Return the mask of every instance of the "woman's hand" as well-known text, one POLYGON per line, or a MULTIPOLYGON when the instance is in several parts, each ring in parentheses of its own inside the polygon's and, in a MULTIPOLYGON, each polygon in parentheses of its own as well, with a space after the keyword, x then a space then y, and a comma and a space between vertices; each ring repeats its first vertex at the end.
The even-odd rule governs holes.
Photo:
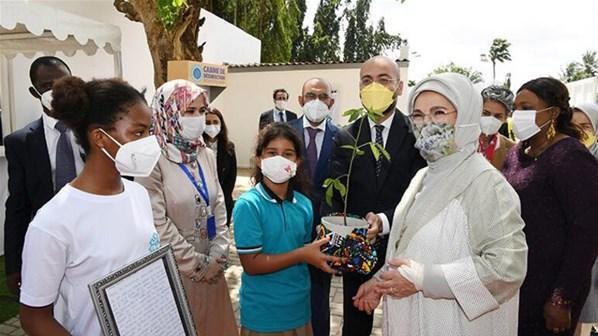
POLYGON ((392 266, 396 268, 390 268, 380 276, 380 281, 376 285, 376 291, 380 294, 389 295, 396 298, 402 298, 410 296, 418 292, 418 291, 414 284, 400 274, 397 268, 404 265, 409 265, 408 260, 398 259, 394 259, 388 262, 392 266))
POLYGON ((225 256, 221 256, 211 260, 207 267, 207 272, 202 280, 210 284, 215 284, 219 278, 223 275, 224 268, 227 260, 225 256))
POLYGON ((569 305, 554 305, 549 300, 544 306, 544 313, 545 323, 546 329, 556 334, 561 333, 571 328, 571 309, 569 305))
POLYGON ((331 256, 325 254, 321 252, 321 247, 329 242, 330 237, 325 237, 301 248, 301 258, 304 262, 312 265, 320 269, 325 272, 332 274, 336 274, 338 272, 331 268, 328 262, 335 263, 344 263, 343 259, 339 257, 331 256))
POLYGON ((353 303, 355 307, 361 311, 364 311, 368 314, 372 314, 373 312, 379 304, 382 296, 382 294, 376 292, 375 288, 378 281, 376 278, 373 278, 368 281, 362 284, 359 289, 357 293, 353 298, 353 303))

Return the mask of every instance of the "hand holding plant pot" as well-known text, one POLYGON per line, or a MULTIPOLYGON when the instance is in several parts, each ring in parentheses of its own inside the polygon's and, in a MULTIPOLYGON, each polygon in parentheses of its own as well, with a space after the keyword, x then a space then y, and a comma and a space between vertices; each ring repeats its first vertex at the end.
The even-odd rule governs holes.
POLYGON ((382 156, 387 160, 391 159, 383 145, 371 141, 361 144, 357 143, 367 118, 375 120, 383 116, 381 107, 372 106, 367 109, 361 108, 345 111, 344 116, 348 116, 350 123, 359 120, 358 130, 355 137, 351 137, 352 143, 340 146, 351 153, 346 173, 339 176, 327 178, 322 185, 326 190, 325 197, 328 205, 332 206, 334 194, 338 193, 343 203, 343 212, 323 217, 322 224, 319 229, 318 238, 330 237, 330 242, 322 247, 322 251, 327 254, 348 259, 347 263, 342 265, 333 264, 332 267, 342 272, 357 272, 363 274, 369 274, 379 258, 373 245, 378 232, 374 232, 368 237, 369 222, 373 222, 377 227, 375 231, 379 231, 378 218, 374 218, 375 214, 371 213, 367 214, 368 220, 357 218, 347 213, 348 197, 350 190, 351 175, 355 159, 359 156, 367 155, 365 148, 369 148, 376 161, 382 156))

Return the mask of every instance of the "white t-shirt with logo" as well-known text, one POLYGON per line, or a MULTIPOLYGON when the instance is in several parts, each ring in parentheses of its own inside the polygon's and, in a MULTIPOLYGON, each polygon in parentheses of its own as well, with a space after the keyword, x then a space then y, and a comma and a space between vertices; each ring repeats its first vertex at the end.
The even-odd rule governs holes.
POLYGON ((68 331, 73 335, 101 335, 101 330, 93 305, 88 285, 121 267, 159 248, 159 237, 154 225, 150 200, 146 189, 136 183, 123 179, 124 191, 116 195, 105 196, 87 193, 74 188, 68 184, 45 205, 37 213, 30 225, 26 235, 23 254, 22 279, 20 302, 30 307, 43 307, 54 303, 54 317, 68 331))

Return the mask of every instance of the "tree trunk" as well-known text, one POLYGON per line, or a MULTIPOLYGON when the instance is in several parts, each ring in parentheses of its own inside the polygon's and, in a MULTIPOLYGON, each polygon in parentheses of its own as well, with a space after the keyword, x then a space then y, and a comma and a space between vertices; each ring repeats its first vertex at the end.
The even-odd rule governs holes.
POLYGON ((203 45, 198 47, 197 43, 199 34, 199 29, 203 22, 199 17, 201 8, 199 1, 189 1, 189 6, 182 10, 176 22, 167 30, 160 18, 157 6, 156 1, 138 0, 114 0, 114 6, 121 12, 125 13, 128 19, 143 23, 154 67, 154 83, 156 88, 167 81, 167 65, 169 60, 185 60, 202 61, 202 55, 203 45))
POLYGON ((492 61, 492 65, 493 69, 492 67, 493 73, 493 85, 495 81, 496 81, 495 76, 495 63, 496 65, 495 61, 492 61))

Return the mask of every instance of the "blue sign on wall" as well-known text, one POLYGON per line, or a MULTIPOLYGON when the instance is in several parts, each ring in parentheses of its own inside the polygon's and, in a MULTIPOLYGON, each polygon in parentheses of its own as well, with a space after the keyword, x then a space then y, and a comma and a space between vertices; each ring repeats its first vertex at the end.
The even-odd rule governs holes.
POLYGON ((191 77, 193 80, 198 82, 202 80, 203 76, 203 72, 200 65, 198 64, 196 65, 194 65, 191 69, 191 77))

